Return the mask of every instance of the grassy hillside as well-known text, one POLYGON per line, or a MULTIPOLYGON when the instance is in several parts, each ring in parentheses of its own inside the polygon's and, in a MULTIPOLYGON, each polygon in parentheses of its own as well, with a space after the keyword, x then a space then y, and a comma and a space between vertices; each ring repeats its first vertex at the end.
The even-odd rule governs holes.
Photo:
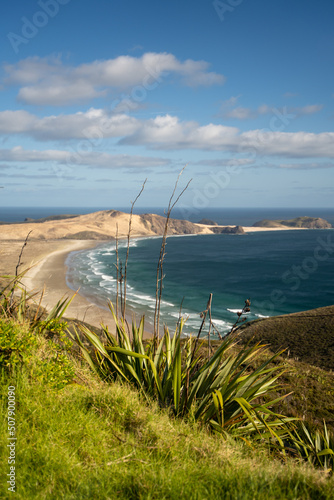
MULTIPOLYGON (((86 325, 81 332, 90 342, 88 351, 81 343, 81 351, 70 340, 67 329, 70 325, 62 319, 68 302, 60 302, 47 314, 39 308, 29 306, 30 301, 25 291, 12 296, 10 288, 0 293, 0 343, 1 397, 0 470, 4 479, 9 473, 10 445, 15 448, 15 496, 22 499, 162 499, 217 499, 328 499, 333 498, 334 479, 331 473, 333 440, 325 434, 303 431, 302 426, 275 413, 295 415, 303 419, 301 400, 311 401, 305 381, 323 385, 324 401, 318 396, 318 406, 330 425, 330 407, 326 406, 333 386, 320 369, 310 367, 305 374, 288 359, 281 389, 276 383, 276 377, 282 373, 282 360, 261 349, 235 345, 232 339, 217 345, 215 354, 207 359, 207 346, 203 345, 197 356, 193 341, 180 342, 177 336, 168 338, 154 352, 149 341, 142 343, 143 323, 133 329, 132 341, 118 325, 118 341, 103 330, 109 345, 105 347, 86 325), (278 394, 290 391, 293 384, 297 393, 282 401, 278 394), (89 369, 87 360, 96 371, 89 369)), ((5 479, 0 486, 0 498, 12 498, 5 479)), ((19 278, 15 278, 12 286, 16 293, 19 278)))
POLYGON ((287 356, 324 369, 334 371, 334 306, 329 306, 303 312, 257 320, 244 325, 241 330, 241 341, 246 343, 250 341, 254 343, 260 341, 270 344, 272 350, 276 350, 283 347, 287 349, 287 356))
POLYGON ((247 343, 252 345, 258 342, 268 344, 272 353, 282 348, 286 350, 281 357, 290 369, 282 376, 283 389, 279 392, 293 393, 279 404, 279 411, 290 416, 298 416, 302 418, 312 426, 319 426, 325 420, 329 428, 334 432, 334 305, 303 312, 257 320, 243 325, 239 328, 238 337, 241 345, 247 343))
MULTIPOLYGON (((19 342, 16 346, 17 361, 11 369, 2 356, 1 397, 1 414, 6 415, 8 386, 15 386, 17 439, 16 450, 16 498, 23 499, 171 499, 284 499, 332 499, 334 480, 323 472, 291 459, 277 459, 262 444, 224 439, 191 422, 172 418, 169 414, 128 386, 117 383, 107 384, 99 380, 68 352, 64 358, 55 355, 59 339, 50 339, 41 334, 31 337, 29 329, 12 321, 1 322, 1 331, 11 332, 19 342)), ((0 465, 2 479, 8 473, 7 422, 2 417, 0 443, 2 459, 0 465)), ((12 498, 3 479, 1 486, 0 498, 12 498)))
MULTIPOLYGON (((286 371, 280 378, 280 387, 277 391, 277 396, 290 394, 285 398, 274 406, 275 411, 288 416, 302 418, 302 420, 312 428, 321 428, 324 421, 334 435, 334 372, 331 370, 326 370, 307 363, 299 359, 288 357, 287 351, 275 360, 275 363, 284 363, 286 367, 286 371)), ((263 355, 263 359, 267 359, 276 349, 269 345, 269 351, 263 355)), ((236 353, 244 341, 242 331, 239 338, 239 343, 235 348, 236 353)), ((214 341, 210 343, 214 353, 219 346, 220 342, 214 341)), ((207 344, 205 341, 201 349, 203 356, 207 355, 207 344)), ((256 342, 249 339, 251 344, 256 342)), ((254 369, 258 363, 254 363, 254 369)))

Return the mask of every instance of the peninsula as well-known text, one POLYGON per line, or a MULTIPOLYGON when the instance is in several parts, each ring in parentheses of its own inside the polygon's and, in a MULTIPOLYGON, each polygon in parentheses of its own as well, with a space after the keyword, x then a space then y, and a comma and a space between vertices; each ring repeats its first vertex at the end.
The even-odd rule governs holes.
MULTIPOLYGON (((114 210, 105 210, 83 215, 64 215, 54 216, 38 220, 29 219, 22 223, 0 224, 0 240, 14 240, 19 241, 24 240, 28 233, 31 232, 30 240, 62 240, 66 239, 77 240, 91 240, 95 241, 112 240, 116 237, 116 228, 118 228, 118 238, 125 238, 128 233, 130 214, 114 210)), ((239 234, 258 231, 264 231, 311 228, 332 228, 330 224, 322 219, 300 217, 291 221, 260 221, 249 227, 236 226, 230 225, 222 226, 212 221, 212 226, 206 222, 196 223, 185 220, 169 219, 168 235, 210 234, 233 233, 239 234)), ((146 213, 141 215, 133 214, 131 237, 139 237, 159 236, 163 234, 166 220, 164 216, 146 213)))
MULTIPOLYGON (((73 291, 66 284, 66 258, 70 252, 91 248, 103 242, 115 240, 116 228, 118 228, 118 238, 127 238, 130 214, 114 210, 106 210, 84 215, 64 215, 54 216, 38 220, 30 220, 20 223, 0 225, 0 276, 14 275, 23 242, 29 233, 29 240, 24 250, 20 268, 20 272, 31 267, 27 273, 24 281, 28 290, 41 291, 45 285, 45 292, 42 303, 46 308, 54 306, 61 297, 73 295, 73 291)), ((170 219, 168 235, 182 235, 199 234, 203 235, 218 234, 241 234, 262 231, 295 230, 302 230, 303 227, 279 224, 248 227, 236 226, 220 226, 213 221, 202 221, 196 224, 185 220, 170 219)), ((102 320, 106 325, 110 320, 110 313, 104 308, 94 306, 82 296, 78 295, 68 310, 69 316, 80 320, 84 319, 92 325, 99 326, 102 320)), ((146 237, 162 235, 164 230, 166 218, 155 214, 145 214, 139 215, 133 214, 132 223, 131 237, 146 237)))

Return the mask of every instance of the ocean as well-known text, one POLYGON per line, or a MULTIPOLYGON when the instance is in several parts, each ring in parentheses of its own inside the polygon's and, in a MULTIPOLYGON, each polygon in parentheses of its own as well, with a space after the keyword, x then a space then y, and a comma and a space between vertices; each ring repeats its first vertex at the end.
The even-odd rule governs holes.
MULTIPOLYGON (((334 230, 319 230, 287 231, 252 233, 242 235, 203 235, 168 237, 164 267, 164 285, 162 299, 161 322, 173 330, 181 313, 187 319, 184 331, 187 334, 196 333, 201 323, 200 312, 205 310, 209 294, 213 293, 212 312, 213 322, 222 334, 227 333, 237 318, 237 311, 241 310, 246 299, 251 299, 251 312, 247 315, 248 319, 291 313, 334 304, 334 230)), ((67 260, 68 271, 67 278, 68 285, 74 290, 81 288, 79 292, 101 307, 107 307, 107 300, 115 301, 116 285, 116 259, 114 242, 107 242, 94 249, 71 253, 67 260)), ((128 270, 127 310, 138 318, 144 313, 147 325, 152 325, 154 316, 156 271, 161 243, 161 237, 131 239, 128 270)), ((285 219, 303 215, 322 217, 334 224, 334 210, 330 209, 206 209, 187 218, 198 222, 203 216, 212 219, 221 224, 233 224, 250 225, 263 218, 276 219, 285 219)), ((48 209, 24 210, 24 217, 41 217, 62 213, 88 213, 95 209, 77 209, 62 207, 53 212, 48 209)), ((0 220, 17 216, 8 209, 6 213, 0 209, 0 220)), ((120 259, 125 262, 125 242, 120 242, 120 259)), ((136 211, 162 213, 162 209, 143 208, 136 211)), ((184 211, 176 210, 172 216, 182 218, 184 211)))
MULTIPOLYGON (((164 267, 164 283, 161 319, 170 329, 174 328, 180 313, 180 307, 182 302, 182 315, 187 318, 185 333, 196 333, 201 322, 200 312, 205 309, 209 294, 213 293, 212 314, 214 324, 222 334, 228 331, 237 318, 236 312, 243 308, 246 299, 251 299, 251 312, 247 319, 290 313, 334 304, 334 230, 307 230, 252 233, 244 235, 204 235, 168 237, 164 267)), ((80 292, 101 306, 106 305, 107 300, 114 301, 116 292, 115 243, 106 243, 95 249, 73 253, 68 258, 68 284, 74 290, 80 288, 80 292)), ((129 257, 127 299, 128 310, 135 313, 136 317, 145 314, 146 322, 153 324, 155 301, 155 285, 157 262, 162 238, 132 239, 129 257)), ((125 263, 125 242, 120 250, 120 258, 125 263)))
MULTIPOLYGON (((264 218, 271 219, 289 219, 301 216, 321 217, 327 220, 334 226, 334 208, 226 208, 214 208, 198 209, 186 207, 181 209, 176 206, 173 210, 172 215, 173 218, 189 220, 196 223, 205 217, 213 220, 222 225, 238 224, 246 226, 250 226, 254 223, 264 218)), ((112 208, 129 213, 130 207, 109 207, 105 206, 87 207, 70 207, 66 206, 58 207, 0 207, 0 222, 22 222, 27 218, 32 218, 36 219, 61 214, 84 214, 102 210, 109 210, 112 208)), ((160 215, 164 214, 165 209, 160 207, 135 207, 134 213, 155 213, 160 215)))

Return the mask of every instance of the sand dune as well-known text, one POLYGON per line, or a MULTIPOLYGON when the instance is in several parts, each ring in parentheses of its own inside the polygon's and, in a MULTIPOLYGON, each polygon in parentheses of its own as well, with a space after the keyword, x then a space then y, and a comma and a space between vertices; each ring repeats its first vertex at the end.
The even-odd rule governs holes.
MULTIPOLYGON (((46 290, 42 303, 48 310, 64 296, 70 297, 74 292, 67 287, 65 278, 66 272, 65 259, 70 251, 92 247, 106 240, 111 240, 115 237, 117 224, 119 238, 127 237, 129 224, 129 214, 113 210, 97 212, 72 218, 13 224, 0 225, 0 285, 2 280, 1 276, 14 274, 23 242, 27 235, 32 230, 28 244, 24 249, 23 257, 19 272, 31 266, 23 281, 29 290, 41 291, 45 284, 46 290)), ((112 332, 114 327, 110 324, 111 315, 105 308, 101 308, 89 302, 78 294, 67 312, 68 317, 84 320, 97 327, 101 321, 110 326, 112 332)), ((161 235, 164 230, 166 218, 153 214, 132 215, 132 237, 161 235)), ((171 219, 168 234, 213 234, 227 226, 196 224, 188 221, 171 219)), ((287 229, 297 230, 294 228, 244 227, 245 232, 268 231, 287 229)))
MULTIPOLYGON (((23 240, 31 230, 30 240, 51 240, 66 239, 89 240, 109 240, 115 238, 117 224, 119 238, 127 237, 129 225, 129 214, 113 210, 108 210, 82 215, 68 219, 54 220, 37 223, 28 222, 21 224, 6 224, 0 226, 0 240, 23 240)), ((144 214, 142 215, 133 215, 132 222, 132 236, 150 236, 163 234, 166 219, 165 217, 153 214, 144 214)), ((184 220, 170 219, 168 234, 210 234, 217 233, 217 229, 231 226, 211 226, 203 224, 197 224, 184 220)), ((283 226, 278 228, 244 227, 245 232, 266 231, 270 230, 297 229, 283 226)))
MULTIPOLYGON (((120 238, 124 237, 128 234, 129 220, 129 214, 111 210, 109 211, 102 211, 79 216, 71 219, 55 220, 38 223, 10 224, 0 226, 0 240, 6 240, 11 239, 16 240, 20 240, 24 239, 28 232, 32 231, 30 239, 39 239, 52 240, 59 239, 100 240, 111 239, 115 238, 116 232, 116 227, 118 224, 118 234, 120 238)), ((157 215, 148 214, 146 215, 133 215, 132 222, 132 236, 148 236, 162 234, 165 222, 165 218, 157 215)), ((202 226, 185 221, 181 221, 171 220, 169 234, 182 234, 211 233, 210 229, 205 226, 202 226)))

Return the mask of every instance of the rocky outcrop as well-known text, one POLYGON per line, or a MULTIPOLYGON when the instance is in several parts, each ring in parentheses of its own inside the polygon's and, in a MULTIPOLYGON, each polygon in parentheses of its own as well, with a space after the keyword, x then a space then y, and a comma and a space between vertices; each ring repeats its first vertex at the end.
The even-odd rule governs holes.
POLYGON ((281 227, 293 227, 297 228, 320 229, 328 229, 333 227, 329 222, 324 219, 320 218, 306 217, 298 217, 293 219, 287 220, 262 220, 253 224, 253 227, 266 227, 270 228, 281 227))
POLYGON ((211 229, 214 234, 245 234, 243 227, 238 225, 239 226, 231 227, 217 227, 211 228, 211 229))
MULTIPOLYGON (((169 219, 168 230, 168 234, 198 234, 202 232, 202 228, 196 224, 185 220, 169 219)), ((147 229, 155 234, 160 235, 164 234, 166 219, 165 217, 153 214, 144 214, 139 216, 142 222, 147 229)))

